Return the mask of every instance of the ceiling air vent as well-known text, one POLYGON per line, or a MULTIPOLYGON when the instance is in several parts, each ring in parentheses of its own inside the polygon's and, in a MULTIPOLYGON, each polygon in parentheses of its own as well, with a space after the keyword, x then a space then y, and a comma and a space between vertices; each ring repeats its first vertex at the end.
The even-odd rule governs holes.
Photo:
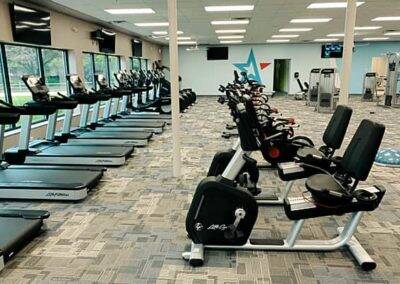
POLYGON ((110 24, 122 24, 129 23, 127 21, 123 20, 116 20, 114 21, 109 21, 110 24))

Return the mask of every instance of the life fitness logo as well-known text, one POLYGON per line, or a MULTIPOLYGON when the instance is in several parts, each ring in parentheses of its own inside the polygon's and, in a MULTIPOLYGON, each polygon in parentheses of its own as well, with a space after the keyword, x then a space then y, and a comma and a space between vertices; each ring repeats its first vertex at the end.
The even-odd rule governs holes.
POLYGON ((243 63, 235 63, 233 64, 236 69, 240 72, 246 72, 249 79, 257 81, 257 82, 262 83, 262 81, 260 75, 260 69, 265 70, 272 63, 264 62, 260 62, 258 65, 257 63, 253 49, 251 49, 249 54, 248 57, 247 62, 243 63))

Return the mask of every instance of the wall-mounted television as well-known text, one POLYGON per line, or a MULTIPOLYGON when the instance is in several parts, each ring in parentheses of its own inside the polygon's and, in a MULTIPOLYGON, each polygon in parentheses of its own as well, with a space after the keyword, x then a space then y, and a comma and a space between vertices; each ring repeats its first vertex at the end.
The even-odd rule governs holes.
POLYGON ((142 41, 137 39, 133 39, 132 42, 132 55, 135 57, 142 57, 142 41))
POLYGON ((51 45, 50 13, 45 11, 39 10, 24 6, 16 4, 10 4, 10 13, 13 36, 14 41, 32 44, 47 45, 51 45))
POLYGON ((115 49, 116 33, 114 32, 103 29, 101 29, 103 39, 99 41, 99 48, 100 52, 109 53, 115 53, 115 49))
POLYGON ((229 51, 228 47, 209 47, 207 51, 207 60, 228 60, 229 56, 229 51))
POLYGON ((343 45, 341 44, 324 44, 326 45, 322 45, 321 56, 321 58, 342 58, 343 56, 343 45))

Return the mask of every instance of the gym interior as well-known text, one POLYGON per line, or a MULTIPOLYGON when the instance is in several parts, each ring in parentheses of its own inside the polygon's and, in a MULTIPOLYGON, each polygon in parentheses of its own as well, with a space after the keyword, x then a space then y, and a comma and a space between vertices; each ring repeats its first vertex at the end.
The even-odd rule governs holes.
POLYGON ((400 283, 400 170, 400 14, 400 2, 395 0, 154 0, 0 0, 0 147, 1 151, 0 184, 0 283, 400 283))

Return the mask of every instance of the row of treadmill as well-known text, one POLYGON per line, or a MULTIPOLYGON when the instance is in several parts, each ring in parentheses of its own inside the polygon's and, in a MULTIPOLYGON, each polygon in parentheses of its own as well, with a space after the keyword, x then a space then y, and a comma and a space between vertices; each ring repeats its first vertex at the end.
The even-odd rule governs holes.
MULTIPOLYGON (((287 251, 328 252, 345 248, 364 271, 373 270, 377 265, 354 235, 364 213, 373 211, 379 207, 386 190, 381 186, 363 186, 358 183, 367 180, 385 132, 385 125, 366 119, 362 120, 342 156, 336 155, 336 151, 341 148, 354 110, 347 106, 338 105, 328 123, 322 137, 324 145, 317 147, 309 137, 295 135, 296 123, 294 119, 285 117, 269 104, 270 97, 262 92, 264 86, 252 80, 240 81, 236 72, 234 82, 219 88, 225 95, 217 101, 227 104, 235 126, 227 125, 231 130, 235 127, 237 134, 237 140, 229 150, 216 153, 209 169, 208 174, 197 186, 186 219, 186 230, 191 242, 190 249, 181 255, 193 266, 201 266, 206 260, 206 253, 210 250, 287 251), (268 218, 268 206, 283 206, 286 217, 294 222, 285 238, 254 238, 254 231, 258 216, 262 214, 268 218), (300 239, 301 230, 306 220, 318 218, 343 215, 349 216, 344 227, 338 227, 336 236, 331 239, 300 239), (274 170, 285 184, 280 193, 264 192, 259 189, 259 179, 265 170, 274 170), (292 193, 295 183, 301 183, 301 195, 292 193), (256 152, 261 153, 262 158, 252 156, 256 152)), ((269 231, 257 227, 257 235, 270 235, 269 231)))
MULTIPOLYGON (((51 94, 42 78, 31 75, 22 76, 22 79, 33 98, 22 106, 13 106, 0 99, 0 150, 2 154, 0 173, 0 200, 38 200, 71 201, 77 202, 85 199, 89 191, 97 185, 108 167, 116 167, 124 165, 134 151, 135 147, 146 147, 155 135, 161 134, 171 119, 171 109, 170 86, 161 68, 152 71, 140 72, 122 70, 114 75, 118 83, 118 87, 109 87, 107 78, 103 75, 96 75, 96 90, 87 90, 83 82, 78 75, 72 74, 66 76, 71 91, 69 97, 59 93, 51 94), (3 147, 6 125, 16 125, 19 122, 21 128, 18 145, 3 152, 3 147), (32 123, 34 116, 47 117, 47 130, 44 138, 31 141, 32 123), (57 132, 57 123, 62 120, 61 131, 57 132), (79 116, 79 123, 77 127, 73 127, 76 123, 79 116), (65 116, 60 120, 61 111, 65 116)), ((40 210, 0 209, 0 269, 27 243, 41 233, 44 220, 50 217, 49 211, 40 210)), ((181 112, 185 111, 196 102, 196 93, 189 89, 179 91, 181 112)))

